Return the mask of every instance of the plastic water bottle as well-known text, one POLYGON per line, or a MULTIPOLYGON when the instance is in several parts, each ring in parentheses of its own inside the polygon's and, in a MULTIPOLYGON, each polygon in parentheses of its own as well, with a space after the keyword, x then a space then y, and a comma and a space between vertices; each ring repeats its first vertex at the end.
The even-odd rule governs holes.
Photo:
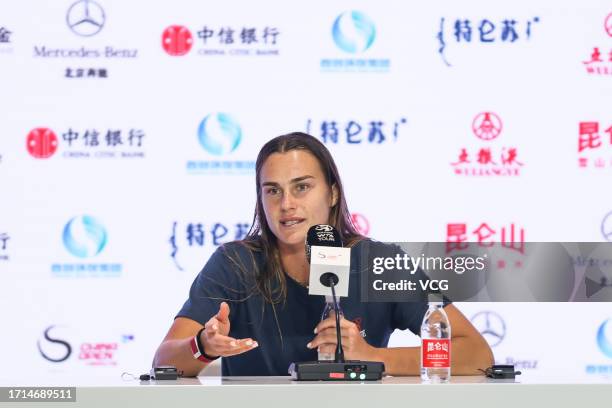
MULTIPOLYGON (((322 321, 330 317, 330 316, 334 310, 333 296, 325 296, 326 301, 321 320, 322 321)), ((329 352, 321 352, 319 348, 318 353, 318 361, 335 361, 335 351, 333 350, 329 352)), ((337 305, 338 303, 338 308, 340 313, 340 317, 343 317, 343 313, 340 304, 340 298, 336 296, 337 305)))
POLYGON ((421 327, 421 378, 423 382, 438 383, 444 383, 449 381, 451 376, 451 329, 448 317, 443 308, 443 303, 439 301, 430 301, 428 309, 425 315, 421 327))

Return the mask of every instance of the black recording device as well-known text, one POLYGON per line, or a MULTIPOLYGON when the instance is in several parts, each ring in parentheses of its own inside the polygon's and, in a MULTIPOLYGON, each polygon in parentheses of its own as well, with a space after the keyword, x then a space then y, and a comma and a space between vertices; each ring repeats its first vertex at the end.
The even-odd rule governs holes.
MULTIPOLYGON (((339 277, 333 272, 322 273, 319 279, 322 285, 331 288, 336 320, 336 328, 337 342, 334 361, 293 362, 289 368, 289 373, 294 380, 321 381, 339 381, 354 380, 358 381, 375 380, 381 380, 385 369, 383 362, 361 361, 345 361, 341 341, 340 318, 339 309, 337 304, 335 288, 339 281, 339 277)), ((322 247, 342 247, 342 242, 338 231, 330 225, 315 225, 309 229, 306 239, 306 253, 309 264, 311 259, 311 247, 315 246, 322 247)))
POLYGON ((522 375, 521 371, 515 371, 514 365, 494 365, 484 370, 486 377, 494 379, 515 379, 515 375, 522 375))
POLYGON ((150 379, 159 380, 177 380, 179 376, 179 373, 176 367, 172 366, 159 366, 151 368, 150 373, 150 379))

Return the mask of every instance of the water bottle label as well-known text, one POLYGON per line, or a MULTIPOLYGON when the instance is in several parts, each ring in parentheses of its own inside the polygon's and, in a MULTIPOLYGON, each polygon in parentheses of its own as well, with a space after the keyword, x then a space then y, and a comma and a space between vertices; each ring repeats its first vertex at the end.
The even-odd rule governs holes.
POLYGON ((422 366, 425 368, 450 368, 450 352, 451 344, 450 339, 422 339, 422 366))

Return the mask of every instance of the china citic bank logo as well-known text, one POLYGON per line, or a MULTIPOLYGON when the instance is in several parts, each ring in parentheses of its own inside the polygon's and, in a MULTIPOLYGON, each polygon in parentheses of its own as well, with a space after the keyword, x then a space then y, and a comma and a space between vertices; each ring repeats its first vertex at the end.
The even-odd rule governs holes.
POLYGON ((242 132, 238 122, 229 115, 225 113, 214 113, 206 116, 199 125, 198 132, 198 138, 202 147, 211 154, 220 156, 234 151, 238 146, 242 138, 242 132))
POLYGON ((333 39, 337 46, 344 51, 350 53, 357 53, 365 51, 371 46, 375 39, 376 35, 376 29, 374 23, 364 14, 358 11, 347 11, 338 16, 334 22, 332 30, 333 39))
POLYGON ((28 133, 26 146, 28 151, 33 157, 41 159, 49 158, 56 152, 58 145, 58 138, 52 130, 47 128, 35 128, 28 133))
POLYGON ((612 359, 612 340, 609 339, 609 337, 612 337, 612 326, 609 325, 610 319, 608 319, 602 323, 599 328, 597 334, 597 343, 599 347, 601 352, 608 357, 612 359))
POLYGON ((85 258, 97 255, 104 249, 107 241, 107 234, 105 229, 102 224, 92 217, 87 215, 83 215, 72 218, 65 226, 63 232, 63 242, 67 250, 73 255, 80 258, 85 258))
POLYGON ((351 219, 353 224, 357 231, 359 233, 364 236, 368 235, 370 231, 370 224, 366 217, 363 215, 359 213, 352 213, 351 215, 351 219))
POLYGON ((472 128, 473 132, 476 136, 482 140, 492 140, 498 137, 501 132, 502 128, 502 124, 501 120, 499 116, 492 112, 482 112, 475 117, 472 124, 472 128))
POLYGON ((66 15, 66 22, 71 31, 79 36, 88 37, 95 35, 102 30, 106 19, 104 9, 97 3, 91 0, 79 0, 71 5, 66 15))
POLYGON ((186 54, 191 50, 193 43, 193 38, 191 33, 185 26, 173 25, 165 29, 162 35, 162 47, 170 56, 181 56, 186 54))

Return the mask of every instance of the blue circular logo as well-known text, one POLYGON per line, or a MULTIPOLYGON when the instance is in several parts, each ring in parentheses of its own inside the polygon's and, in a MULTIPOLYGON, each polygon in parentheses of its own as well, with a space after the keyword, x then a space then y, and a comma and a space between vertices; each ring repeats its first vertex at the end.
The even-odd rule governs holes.
POLYGON ((612 358, 612 343, 607 339, 606 334, 606 327, 610 320, 608 319, 602 323, 599 328, 597 334, 597 343, 600 349, 607 357, 612 358))
POLYGON ((371 46, 375 39, 376 31, 374 23, 363 13, 356 11, 347 11, 338 16, 334 22, 332 30, 333 38, 337 46, 344 51, 350 53, 356 53, 365 51, 371 46))
POLYGON ((226 113, 214 113, 206 116, 199 125, 198 132, 198 138, 201 145, 208 152, 215 155, 223 155, 234 151, 240 143, 242 136, 242 131, 236 120, 226 113))
POLYGON ((480 311, 471 318, 471 321, 474 326, 482 335, 492 348, 501 343, 506 334, 506 327, 504 319, 497 313, 490 311, 480 311))
POLYGON ((72 255, 82 258, 94 256, 101 252, 105 246, 107 241, 107 234, 105 228, 94 218, 87 215, 73 217, 65 226, 63 232, 63 242, 66 248, 72 255))

